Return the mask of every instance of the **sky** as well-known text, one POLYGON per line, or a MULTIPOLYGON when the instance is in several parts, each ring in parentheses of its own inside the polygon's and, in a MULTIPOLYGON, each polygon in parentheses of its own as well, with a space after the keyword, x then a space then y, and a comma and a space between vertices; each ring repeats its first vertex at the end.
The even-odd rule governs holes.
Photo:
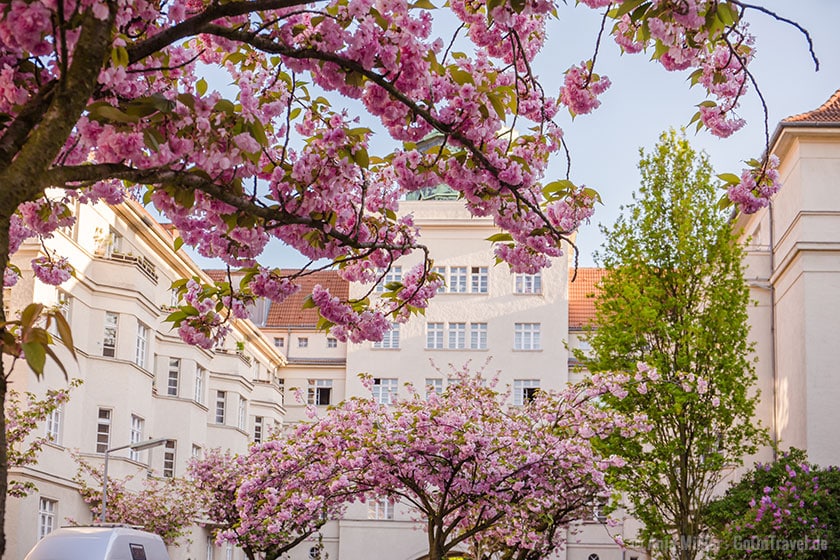
MULTIPOLYGON (((652 149, 663 131, 688 125, 698 103, 704 99, 702 87, 689 88, 688 72, 667 72, 645 54, 624 55, 606 34, 596 62, 596 72, 609 77, 613 85, 601 96, 602 106, 592 113, 572 120, 566 113, 559 118, 571 155, 571 180, 595 188, 603 199, 590 223, 581 227, 577 237, 581 266, 596 266, 592 256, 604 240, 597 224, 612 224, 639 184, 638 162, 640 148, 652 149)), ((751 10, 746 18, 755 37, 756 56, 751 67, 767 105, 769 130, 771 135, 782 118, 817 108, 840 88, 840 0, 752 0, 757 4, 798 23, 810 32, 821 69, 815 72, 805 36, 791 25, 777 20, 768 15, 751 10)), ((550 22, 545 47, 532 65, 548 95, 557 95, 566 68, 592 57, 601 19, 598 12, 569 0, 566 5, 558 1, 558 19, 550 22)), ((719 139, 704 131, 695 134, 691 127, 687 136, 695 149, 707 152, 716 173, 731 172, 739 174, 745 160, 762 157, 765 147, 764 117, 760 99, 752 87, 741 103, 739 115, 747 121, 746 126, 727 139, 719 139)), ((262 264, 269 266, 296 267, 306 265, 306 259, 276 243, 268 249, 262 264)), ((559 153, 550 166, 546 182, 564 177, 566 158, 559 153)), ((443 20, 435 22, 435 30, 444 35, 452 29, 452 21, 443 20)), ((204 267, 220 266, 206 259, 195 258, 204 267)), ((348 103, 348 111, 363 113, 362 106, 348 103)))

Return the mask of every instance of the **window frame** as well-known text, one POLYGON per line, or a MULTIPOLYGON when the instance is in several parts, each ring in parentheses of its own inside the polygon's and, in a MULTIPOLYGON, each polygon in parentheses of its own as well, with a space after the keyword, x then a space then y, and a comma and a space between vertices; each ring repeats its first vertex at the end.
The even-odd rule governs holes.
POLYGON ((214 423, 218 425, 225 425, 226 417, 226 408, 227 391, 217 390, 214 402, 214 423))
POLYGON ((309 379, 308 382, 309 386, 307 392, 307 404, 315 406, 327 406, 331 404, 332 397, 333 381, 332 379, 309 379))
POLYGON ((102 357, 116 357, 119 327, 119 314, 115 312, 105 311, 105 320, 103 332, 102 347, 102 357))
POLYGON ((138 320, 137 323, 137 327, 134 364, 143 369, 147 369, 148 355, 149 349, 150 327, 138 320))
MULTIPOLYGON (((142 441, 145 424, 144 418, 133 413, 130 418, 129 443, 130 444, 140 443, 142 441)), ((141 451, 130 449, 130 459, 137 462, 141 462, 141 451)))
POLYGON ((469 349, 474 350, 488 350, 488 323, 484 322, 471 322, 469 325, 470 338, 469 345, 469 349))
POLYGON ((445 323, 441 322, 426 322, 426 343, 425 348, 431 350, 437 350, 444 349, 445 331, 445 323))
POLYGON ((174 478, 175 476, 177 452, 177 442, 173 439, 169 439, 164 445, 162 476, 166 478, 174 478))
POLYGON ((179 397, 180 383, 181 358, 168 357, 167 384, 166 392, 167 396, 179 397))
POLYGON ((97 416, 97 427, 95 447, 96 453, 103 454, 110 448, 111 442, 111 433, 113 422, 113 408, 98 407, 97 416), (100 441, 100 437, 104 435, 106 440, 104 442, 100 441), (102 417, 103 412, 107 412, 107 418, 102 417), (107 428, 106 430, 102 430, 103 426, 107 428))
POLYGON ((485 266, 472 266, 470 269, 470 293, 483 294, 489 293, 489 268, 485 266))
POLYGON ((381 341, 375 341, 372 348, 394 350, 400 348, 400 323, 391 323, 389 330, 384 333, 381 341))
POLYGON ((390 405, 395 401, 398 393, 398 386, 399 382, 398 378, 373 378, 372 397, 374 401, 380 404, 390 405))
POLYGON ((529 402, 534 398, 535 394, 540 388, 540 380, 535 378, 530 378, 526 379, 514 379, 513 392, 513 404, 516 406, 523 406, 529 402))
POLYGON ((542 350, 541 343, 541 323, 514 323, 514 350, 523 351, 537 351, 542 350))
POLYGON ((58 505, 58 500, 42 496, 39 496, 38 517, 38 538, 39 540, 46 536, 55 530, 57 517, 58 505))

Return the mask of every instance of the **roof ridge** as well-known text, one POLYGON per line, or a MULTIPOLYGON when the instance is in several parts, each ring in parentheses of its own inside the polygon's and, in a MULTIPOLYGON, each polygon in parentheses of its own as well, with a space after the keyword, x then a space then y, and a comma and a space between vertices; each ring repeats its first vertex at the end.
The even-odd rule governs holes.
POLYGON ((840 123, 840 89, 838 89, 828 100, 819 107, 813 110, 790 116, 782 120, 782 123, 807 122, 822 123, 840 123))

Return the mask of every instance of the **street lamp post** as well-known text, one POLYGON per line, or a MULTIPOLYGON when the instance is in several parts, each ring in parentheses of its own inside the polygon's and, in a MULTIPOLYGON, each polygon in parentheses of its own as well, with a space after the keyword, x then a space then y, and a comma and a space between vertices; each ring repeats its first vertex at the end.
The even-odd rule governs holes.
POLYGON ((108 476, 108 471, 109 453, 125 449, 129 449, 133 451, 140 451, 163 445, 172 438, 157 438, 125 445, 113 448, 106 449, 104 456, 103 486, 102 499, 102 506, 100 516, 100 524, 106 524, 106 519, 108 476))

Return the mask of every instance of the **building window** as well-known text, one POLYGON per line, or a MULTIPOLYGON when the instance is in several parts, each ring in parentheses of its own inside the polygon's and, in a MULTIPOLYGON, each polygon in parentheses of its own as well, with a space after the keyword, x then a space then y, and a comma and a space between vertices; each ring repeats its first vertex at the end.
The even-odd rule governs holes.
POLYGON ((45 427, 45 436, 49 441, 59 445, 61 444, 61 423, 63 411, 63 405, 59 405, 47 415, 45 427))
POLYGON ((57 500, 50 499, 41 497, 39 501, 38 532, 38 539, 43 538, 54 530, 56 520, 57 500))
POLYGON ((308 347, 308 337, 299 337, 298 340, 298 347, 300 348, 304 348, 308 347))
POLYGON ((426 328, 426 333, 427 337, 426 344, 427 349, 443 349, 444 333, 444 323, 427 323, 426 328))
POLYGON ((254 443, 261 443, 263 439, 264 420, 262 416, 254 416, 254 422, 253 439, 254 443))
POLYGON ((514 349, 519 350, 537 350, 541 349, 540 332, 541 323, 515 323, 515 332, 514 349))
POLYGON ((215 540, 214 536, 208 536, 206 543, 206 560, 214 560, 215 540))
POLYGON ((533 274, 515 274, 515 293, 520 294, 542 294, 541 273, 537 273, 533 274))
POLYGON ((402 282, 402 266, 392 266, 391 268, 376 285, 375 291, 378 293, 384 293, 387 289, 387 285, 393 282, 402 282))
POLYGON ((135 364, 142 368, 146 369, 147 354, 149 331, 149 327, 148 327, 142 323, 138 322, 137 327, 137 336, 136 343, 135 364))
POLYGON ((204 403, 204 387, 205 371, 202 367, 197 365, 195 372, 194 401, 198 403, 204 403))
MULTIPOLYGON (((144 419, 136 415, 131 415, 130 433, 129 442, 131 444, 139 443, 143 438, 144 419)), ((130 450, 130 459, 140 462, 140 451, 134 450, 130 450)))
POLYGON ((396 378, 374 378, 373 391, 373 397, 376 402, 382 404, 391 404, 396 400, 398 381, 396 378))
POLYGON ((382 340, 373 343, 373 348, 392 349, 398 349, 400 341, 399 339, 400 327, 398 323, 391 323, 390 329, 384 333, 382 340))
POLYGON ((114 357, 116 352, 118 321, 118 314, 111 312, 105 312, 105 322, 102 354, 106 357, 114 357))
MULTIPOLYGON (((69 325, 71 318, 71 296, 62 290, 57 290, 56 297, 56 309, 64 318, 69 325)), ((57 323, 53 321, 50 326, 50 332, 55 336, 60 338, 60 336, 57 323)))
POLYGON ((327 337, 327 348, 337 348, 337 339, 333 337, 327 337))
POLYGON ((487 349, 487 323, 470 323, 470 349, 479 350, 487 349))
POLYGON ((274 337, 273 342, 274 342, 274 346, 278 348, 283 348, 284 346, 284 338, 280 337, 274 337))
POLYGON ((443 391, 443 378, 426 378, 425 381, 426 398, 428 399, 432 394, 441 395, 443 391))
POLYGON ((433 267, 432 270, 433 272, 438 274, 442 280, 435 293, 444 293, 446 290, 446 267, 439 266, 437 267, 433 267))
POLYGON ((449 278, 449 291, 452 293, 467 293, 467 267, 450 267, 449 278))
POLYGON ((215 424, 225 424, 226 391, 216 391, 215 412, 215 424))
POLYGON ((99 453, 104 454, 110 446, 111 421, 112 415, 111 409, 103 408, 99 408, 98 411, 97 432, 96 443, 96 452, 99 453))
POLYGON ((472 267, 470 276, 471 280, 471 293, 488 293, 488 267, 472 267))
POLYGON ((229 543, 226 545, 225 552, 225 560, 233 560, 233 545, 229 543))
POLYGON ((172 478, 175 476, 176 452, 176 440, 168 440, 164 447, 163 470, 163 477, 172 478))
POLYGON ((202 455, 202 450, 201 446, 194 444, 192 444, 191 449, 191 457, 195 459, 200 459, 202 455))
POLYGON ((394 504, 390 502, 385 498, 380 498, 378 499, 372 499, 368 501, 368 519, 375 520, 394 520, 394 504))
POLYGON ((180 369, 181 360, 177 358, 169 358, 168 364, 167 387, 167 395, 172 396, 178 396, 180 369))
POLYGON ((309 384, 307 398, 308 404, 322 406, 331 404, 332 380, 319 379, 319 380, 310 379, 308 382, 309 384))
POLYGON ((462 349, 466 348, 466 323, 449 323, 449 349, 462 349))
POLYGON ((531 401, 536 395, 536 393, 539 389, 539 379, 516 379, 514 382, 513 399, 514 405, 521 406, 531 401))
POLYGON ((247 426, 246 422, 247 420, 247 411, 246 400, 243 396, 239 395, 238 408, 238 423, 237 425, 239 429, 245 431, 247 426))

